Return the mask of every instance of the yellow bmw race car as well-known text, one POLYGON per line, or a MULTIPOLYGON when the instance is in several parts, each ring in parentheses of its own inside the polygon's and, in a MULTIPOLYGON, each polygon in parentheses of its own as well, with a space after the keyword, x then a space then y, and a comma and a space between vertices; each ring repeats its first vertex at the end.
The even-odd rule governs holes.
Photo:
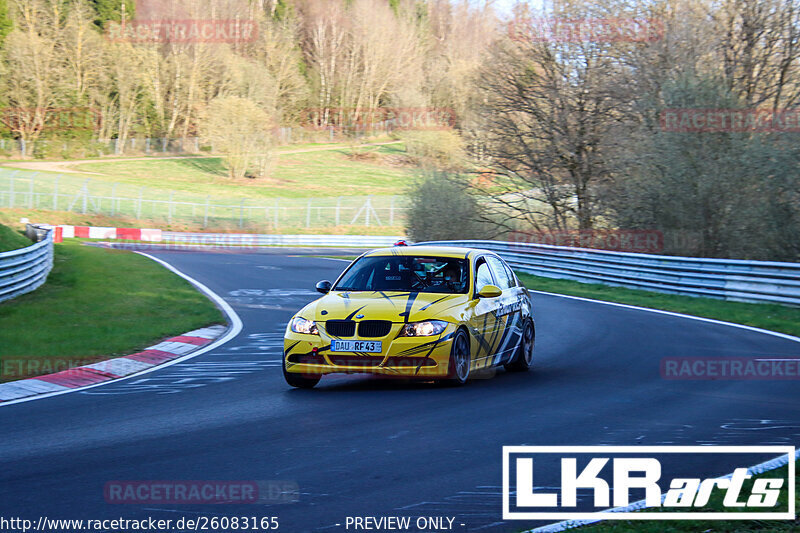
POLYGON ((308 304, 291 319, 285 332, 283 370, 288 385, 306 388, 314 387, 325 373, 365 373, 414 378, 451 380, 455 384, 464 384, 474 372, 503 365, 508 370, 527 370, 532 364, 535 331, 530 294, 503 260, 491 252, 464 248, 424 246, 398 246, 365 253, 351 263, 335 282, 321 281, 315 286, 324 296, 308 304))

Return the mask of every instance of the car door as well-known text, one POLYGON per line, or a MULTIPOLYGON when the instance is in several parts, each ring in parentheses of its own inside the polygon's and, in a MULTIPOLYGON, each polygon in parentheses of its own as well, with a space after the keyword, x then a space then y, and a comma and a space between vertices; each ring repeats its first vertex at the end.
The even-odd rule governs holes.
POLYGON ((474 352, 475 368, 479 369, 492 365, 494 350, 498 343, 499 330, 496 315, 496 311, 500 304, 500 297, 492 298, 478 298, 477 294, 484 286, 497 284, 485 256, 479 256, 475 262, 475 282, 472 295, 473 312, 469 325, 473 337, 477 342, 474 352))
POLYGON ((513 357, 522 334, 522 326, 519 293, 515 278, 503 261, 495 256, 487 256, 487 261, 497 285, 504 293, 498 298, 499 303, 495 311, 495 316, 498 332, 496 336, 496 344, 493 348, 494 355, 492 364, 497 365, 507 362, 513 357))

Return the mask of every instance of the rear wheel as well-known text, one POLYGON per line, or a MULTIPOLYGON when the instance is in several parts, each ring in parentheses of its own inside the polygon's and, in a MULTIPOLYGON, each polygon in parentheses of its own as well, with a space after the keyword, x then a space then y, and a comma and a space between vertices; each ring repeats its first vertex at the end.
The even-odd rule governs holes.
POLYGON ((449 363, 449 380, 452 384, 461 385, 467 382, 470 374, 470 363, 471 363, 469 339, 467 333, 461 329, 456 332, 452 345, 449 363))
POLYGON ((535 334, 534 327, 531 320, 527 320, 523 329, 522 337, 513 360, 503 366, 509 371, 527 371, 531 366, 533 361, 533 357, 535 334))
POLYGON ((321 380, 321 375, 294 373, 289 373, 286 368, 286 363, 284 357, 283 366, 283 374, 286 382, 292 387, 308 389, 312 388, 321 380))

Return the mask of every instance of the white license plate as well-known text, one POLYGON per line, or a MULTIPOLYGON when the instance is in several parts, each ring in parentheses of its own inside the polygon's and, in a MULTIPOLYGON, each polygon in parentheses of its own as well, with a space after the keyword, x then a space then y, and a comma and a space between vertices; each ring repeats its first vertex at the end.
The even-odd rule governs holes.
POLYGON ((374 353, 378 353, 382 352, 382 341, 369 341, 347 340, 332 340, 331 351, 334 352, 351 352, 374 353))

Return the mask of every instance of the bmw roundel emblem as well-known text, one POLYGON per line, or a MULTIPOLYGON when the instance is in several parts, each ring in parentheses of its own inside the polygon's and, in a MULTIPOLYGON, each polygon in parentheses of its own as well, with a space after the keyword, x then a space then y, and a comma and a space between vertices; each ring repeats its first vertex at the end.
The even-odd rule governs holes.
POLYGON ((359 314, 354 317, 358 319, 364 318, 364 314, 359 314))

